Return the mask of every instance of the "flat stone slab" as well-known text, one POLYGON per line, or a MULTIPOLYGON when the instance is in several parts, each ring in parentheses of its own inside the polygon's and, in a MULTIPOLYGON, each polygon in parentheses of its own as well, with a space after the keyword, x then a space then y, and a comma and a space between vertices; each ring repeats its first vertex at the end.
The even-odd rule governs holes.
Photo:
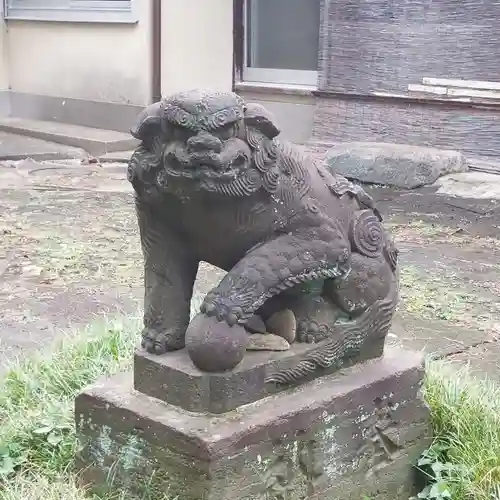
POLYGON ((432 184, 439 178, 444 175, 456 172, 465 172, 469 168, 466 159, 460 152, 433 148, 398 144, 361 142, 339 143, 326 152, 325 163, 331 170, 352 180, 407 189, 412 189, 432 184))
POLYGON ((466 172, 447 175, 439 179, 436 183, 438 187, 437 194, 442 194, 459 197, 486 200, 500 200, 500 174, 481 172, 466 172))
POLYGON ((423 320, 416 317, 406 318, 397 315, 394 320, 387 338, 388 345, 425 352, 429 356, 433 358, 443 358, 458 352, 464 351, 472 346, 487 342, 492 336, 483 331, 474 330, 445 322, 423 320))
POLYGON ((414 493, 414 464, 429 442, 430 432, 427 406, 418 398, 423 375, 422 357, 416 353, 390 348, 382 358, 355 365, 336 374, 319 378, 292 390, 280 393, 221 415, 189 412, 133 390, 131 374, 124 374, 111 378, 84 391, 76 400, 75 411, 78 431, 83 447, 78 459, 83 483, 93 486, 94 491, 103 491, 112 473, 115 487, 139 492, 145 482, 158 498, 163 492, 187 500, 261 500, 280 497, 285 490, 287 500, 312 499, 345 499, 400 500, 414 493))
MULTIPOLYGON (((280 352, 262 351, 247 351, 243 361, 233 370, 222 373, 209 373, 201 371, 195 367, 188 354, 186 349, 161 355, 149 354, 142 349, 136 350, 134 362, 134 388, 138 391, 190 411, 200 411, 218 414, 226 412, 284 390, 288 389, 290 385, 275 384, 272 380, 275 375, 296 367, 299 362, 304 360, 308 353, 320 350, 334 339, 332 338, 316 344, 294 343, 289 350, 280 352)), ((384 340, 379 340, 378 346, 375 339, 368 339, 365 343, 369 348, 361 348, 358 353, 345 360, 343 366, 373 358, 383 354, 384 340)), ((341 366, 334 364, 330 368, 317 370, 307 378, 299 381, 299 383, 337 371, 341 366)))
POLYGON ((67 159, 75 158, 82 159, 86 158, 87 154, 82 149, 63 145, 23 135, 18 135, 0 131, 0 161, 15 161, 28 158, 40 161, 46 160, 67 159))
POLYGON ((117 192, 133 192, 132 186, 126 179, 126 164, 120 163, 107 163, 102 166, 95 163, 89 163, 78 158, 62 159, 56 159, 44 161, 36 161, 29 158, 18 161, 6 161, 0 163, 0 182, 3 189, 16 189, 20 190, 41 189, 104 192, 108 193, 117 192))
POLYGON ((128 163, 134 151, 130 150, 128 151, 120 151, 108 153, 103 155, 99 156, 99 160, 104 163, 128 163))
POLYGON ((6 132, 27 136, 70 146, 81 148, 93 155, 101 155, 107 153, 132 149, 138 145, 138 141, 129 134, 120 132, 55 122, 25 119, 23 118, 12 117, 8 118, 0 119, 0 130, 6 132))

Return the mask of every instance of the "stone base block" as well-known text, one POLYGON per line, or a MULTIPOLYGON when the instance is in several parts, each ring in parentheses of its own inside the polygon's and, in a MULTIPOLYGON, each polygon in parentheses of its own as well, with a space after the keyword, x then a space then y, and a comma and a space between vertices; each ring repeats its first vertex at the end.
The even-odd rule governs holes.
POLYGON ((416 474, 414 466, 419 455, 429 443, 430 433, 428 409, 418 396, 423 376, 422 358, 417 354, 397 349, 387 349, 383 357, 350 367, 219 415, 190 412, 133 390, 132 374, 122 374, 86 390, 76 400, 77 427, 83 446, 79 459, 83 481, 101 491, 110 485, 135 492, 147 486, 154 496, 166 492, 183 500, 218 500, 319 499, 358 500, 365 498, 384 500, 408 498, 413 492, 416 474))
MULTIPOLYGON (((134 388, 138 391, 189 411, 221 414, 290 388, 293 384, 283 386, 267 382, 268 377, 294 367, 310 353, 321 349, 329 340, 315 344, 295 343, 286 352, 247 352, 242 362, 233 370, 222 373, 212 373, 202 372, 193 365, 186 349, 168 353, 161 356, 149 354, 144 349, 138 349, 135 354, 134 365, 134 388)), ((311 374, 305 379, 301 379, 300 383, 335 372, 342 366, 347 367, 352 364, 381 356, 384 349, 384 338, 371 339, 355 355, 351 354, 339 365, 333 364, 328 368, 311 374)))

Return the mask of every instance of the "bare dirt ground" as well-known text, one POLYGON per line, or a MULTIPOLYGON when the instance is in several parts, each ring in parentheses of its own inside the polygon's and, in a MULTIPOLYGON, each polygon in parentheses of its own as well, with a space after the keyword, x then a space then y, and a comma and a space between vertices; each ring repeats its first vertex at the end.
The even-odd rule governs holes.
MULTIPOLYGON (((125 181, 125 164, 81 165, 74 161, 36 163, 26 160, 0 164, 0 337, 0 363, 31 350, 47 346, 61 333, 85 324, 104 314, 140 314, 142 291, 141 255, 130 186, 125 181)), ((436 195, 434 188, 406 192, 374 187, 369 189, 378 201, 401 251, 402 300, 388 342, 449 356, 461 362, 468 361, 475 368, 499 379, 500 331, 500 202, 493 200, 469 200, 436 195)), ((199 302, 203 296, 223 275, 220 271, 205 264, 200 270, 195 301, 199 302)))

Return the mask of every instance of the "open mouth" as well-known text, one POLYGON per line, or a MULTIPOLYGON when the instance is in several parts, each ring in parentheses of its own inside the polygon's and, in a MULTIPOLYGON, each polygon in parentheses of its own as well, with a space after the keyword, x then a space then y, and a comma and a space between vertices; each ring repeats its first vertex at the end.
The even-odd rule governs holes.
POLYGON ((178 155, 177 152, 169 152, 165 158, 165 166, 169 175, 176 177, 182 177, 192 179, 234 179, 240 169, 245 167, 247 163, 247 157, 243 154, 238 154, 230 161, 224 161, 217 155, 209 153, 195 153, 178 155))

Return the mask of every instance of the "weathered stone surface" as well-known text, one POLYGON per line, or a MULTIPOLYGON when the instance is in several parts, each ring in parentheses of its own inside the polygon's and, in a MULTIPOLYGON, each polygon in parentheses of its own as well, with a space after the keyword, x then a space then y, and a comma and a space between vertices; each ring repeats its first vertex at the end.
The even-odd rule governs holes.
POLYGON ((0 118, 0 130, 5 132, 23 135, 72 147, 80 148, 92 155, 98 155, 115 151, 126 150, 136 147, 137 141, 128 134, 111 130, 105 130, 92 127, 88 127, 53 121, 45 121, 16 117, 0 118))
POLYGON ((67 146, 24 135, 18 135, 0 131, 0 161, 14 161, 28 158, 32 161, 53 160, 63 158, 70 158, 85 159, 88 155, 83 149, 67 146))
POLYGON ((351 142, 347 143, 339 143, 329 150, 325 159, 325 164, 333 172, 358 181, 411 189, 432 184, 443 175, 456 172, 464 172, 468 170, 468 165, 464 155, 457 151, 443 150, 427 147, 385 143, 359 142, 351 142))
POLYGON ((220 416, 192 413, 134 391, 128 374, 112 378, 87 390, 78 397, 75 406, 78 432, 84 446, 78 458, 83 481, 102 490, 112 472, 117 488, 136 490, 146 482, 159 493, 167 491, 185 500, 253 500, 276 499, 285 488, 288 500, 317 499, 358 500, 366 496, 374 500, 399 500, 411 496, 414 483, 414 464, 428 442, 429 434, 428 410, 418 397, 423 372, 421 355, 399 350, 390 350, 383 358, 354 366, 341 373, 320 378, 291 391, 285 392, 220 416))
POLYGON ((323 345, 324 350, 303 359, 275 380, 295 381, 338 365, 351 356, 356 357, 360 347, 370 335, 385 337, 398 302, 397 251, 384 228, 380 212, 369 194, 340 175, 334 175, 299 148, 278 137, 280 132, 271 113, 259 104, 245 102, 237 93, 192 89, 169 96, 144 109, 131 132, 141 143, 131 156, 127 174, 134 191, 144 259, 144 329, 142 333, 142 347, 148 352, 160 355, 187 346, 193 362, 198 368, 208 371, 224 371, 236 366, 243 351, 243 342, 228 335, 231 330, 223 326, 217 331, 211 318, 230 327, 243 326, 256 313, 266 320, 279 310, 291 309, 301 327, 296 341, 316 344, 329 337, 333 341, 323 345), (194 279, 200 262, 206 262, 228 272, 204 298, 197 321, 198 333, 189 322, 194 279), (350 299, 329 292, 326 282, 341 282, 350 299), (325 300, 317 317, 310 305, 318 288, 325 300), (372 269, 378 277, 366 287, 361 276, 372 275, 372 269), (337 321, 341 315, 350 319, 339 334, 337 321), (350 305, 354 296, 356 303, 355 316, 350 305), (351 264, 355 254, 358 266, 351 264), (328 316, 332 321, 322 322, 328 316))
POLYGON ((295 315, 290 309, 284 309, 273 314, 266 322, 266 327, 269 332, 282 337, 290 343, 290 344, 294 342, 296 337, 297 325, 295 315))
POLYGON ((280 336, 273 334, 269 333, 265 334, 257 334, 259 333, 250 335, 247 346, 247 350, 254 351, 285 351, 290 349, 290 344, 287 340, 280 336))
POLYGON ((264 322, 261 317, 257 315, 253 315, 253 316, 249 318, 245 324, 245 329, 250 332, 253 333, 265 333, 267 332, 265 323, 264 322))
POLYGON ((215 317, 206 318, 199 313, 191 322, 186 332, 186 348, 194 364, 200 369, 209 372, 223 372, 232 369, 241 362, 244 356, 248 342, 249 336, 245 329, 239 325, 229 326, 227 323, 218 321, 215 317))
POLYGON ((266 397, 313 378, 335 372, 339 367, 381 356, 384 348, 384 338, 369 336, 366 343, 355 355, 351 352, 344 360, 344 365, 335 364, 313 372, 297 382, 278 384, 274 380, 294 371, 303 360, 315 356, 333 342, 341 342, 344 338, 340 335, 316 344, 294 343, 289 350, 281 352, 259 351, 248 351, 242 362, 231 371, 216 373, 209 373, 202 371, 193 364, 186 350, 177 351, 158 356, 148 353, 141 349, 136 350, 134 364, 134 388, 142 393, 190 411, 200 411, 220 414, 266 397))
POLYGON ((500 200, 500 175, 497 173, 491 173, 472 171, 471 172, 452 174, 438 180, 435 185, 438 187, 437 194, 447 195, 449 196, 473 199, 496 200, 500 200))

